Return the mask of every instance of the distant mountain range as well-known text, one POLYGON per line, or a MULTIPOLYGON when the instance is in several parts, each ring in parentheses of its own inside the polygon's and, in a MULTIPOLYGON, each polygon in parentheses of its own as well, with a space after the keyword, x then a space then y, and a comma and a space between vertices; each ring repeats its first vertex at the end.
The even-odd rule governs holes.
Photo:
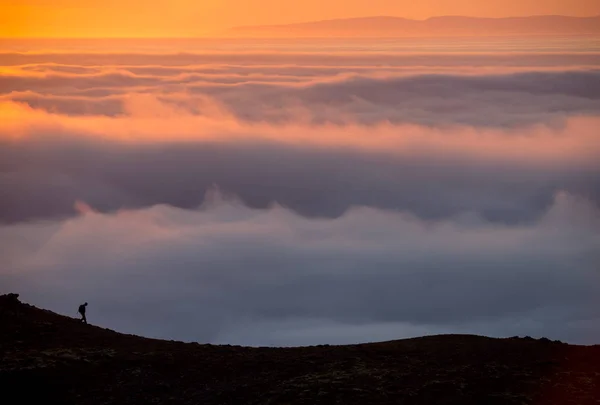
POLYGON ((486 18, 455 16, 442 16, 421 20, 414 20, 396 17, 374 17, 339 19, 283 25, 245 26, 232 28, 225 32, 226 36, 234 37, 279 38, 356 37, 435 37, 458 36, 502 36, 525 35, 600 35, 600 17, 537 16, 504 18, 486 18))

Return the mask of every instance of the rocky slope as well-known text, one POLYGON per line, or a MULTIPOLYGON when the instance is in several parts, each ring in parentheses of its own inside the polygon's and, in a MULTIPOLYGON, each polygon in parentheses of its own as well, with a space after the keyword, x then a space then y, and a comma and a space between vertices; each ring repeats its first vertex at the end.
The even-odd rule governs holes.
POLYGON ((521 338, 499 339, 465 335, 443 335, 370 344, 292 348, 255 348, 207 345, 156 340, 122 334, 91 325, 19 302, 16 296, 0 296, 0 384, 4 398, 14 397, 17 403, 62 404, 413 404, 600 404, 600 346, 574 346, 542 339, 521 338))

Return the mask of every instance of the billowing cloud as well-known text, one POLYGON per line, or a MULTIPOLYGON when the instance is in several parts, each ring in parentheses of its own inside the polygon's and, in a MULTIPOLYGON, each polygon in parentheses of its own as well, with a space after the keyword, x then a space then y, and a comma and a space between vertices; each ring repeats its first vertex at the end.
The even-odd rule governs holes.
POLYGON ((596 133, 598 119, 571 120, 564 128, 533 128, 527 131, 485 130, 476 131, 463 127, 441 129, 410 126, 372 126, 246 125, 225 116, 217 120, 185 114, 149 99, 130 107, 141 114, 127 117, 64 117, 18 107, 14 116, 7 113, 0 156, 2 176, 0 182, 7 195, 0 204, 1 221, 10 222, 70 215, 75 201, 81 199, 102 212, 164 203, 184 208, 193 208, 199 205, 207 188, 215 184, 235 194, 252 207, 264 208, 275 201, 304 215, 336 217, 355 204, 411 212, 423 218, 442 218, 466 211, 474 211, 490 220, 507 223, 535 220, 547 206, 556 192, 564 190, 600 202, 599 168, 596 158, 600 150, 596 133))
POLYGON ((90 319, 103 326, 151 336, 215 342, 285 345, 366 341, 445 332, 471 332, 500 336, 526 334, 584 342, 599 340, 597 286, 599 255, 600 157, 600 57, 595 53, 414 54, 403 52, 335 51, 160 53, 45 52, 0 53, 0 253, 5 263, 0 271, 1 290, 20 292, 27 301, 70 314, 83 299, 90 302, 90 319), (215 187, 236 197, 232 199, 205 193, 215 187))
POLYGON ((213 342, 289 345, 302 343, 364 341, 410 336, 418 333, 460 330, 505 336, 517 334, 545 335, 577 342, 588 342, 600 339, 597 317, 600 249, 600 211, 586 201, 560 192, 552 204, 536 222, 525 226, 498 226, 469 213, 441 221, 425 222, 409 214, 356 207, 337 220, 309 220, 276 205, 266 210, 254 210, 214 193, 199 210, 182 210, 163 205, 137 211, 123 211, 108 215, 86 210, 79 216, 66 221, 3 226, 0 233, 6 265, 0 275, 4 288, 21 292, 26 300, 71 314, 75 304, 83 300, 90 301, 90 318, 97 324, 146 335, 213 342))
POLYGON ((297 120, 299 116, 313 124, 332 123, 336 124, 355 123, 364 125, 413 123, 417 125, 440 126, 457 124, 481 127, 513 127, 542 123, 555 125, 570 116, 595 115, 600 111, 600 71, 596 69, 557 71, 525 71, 479 74, 467 69, 463 74, 438 72, 426 73, 426 68, 420 68, 420 73, 390 69, 339 68, 335 69, 278 67, 287 72, 241 72, 239 67, 212 68, 220 73, 202 72, 202 68, 181 69, 174 75, 160 75, 160 69, 172 74, 173 68, 151 68, 147 71, 134 73, 137 68, 116 66, 102 71, 80 72, 54 71, 58 67, 52 64, 49 71, 31 73, 33 66, 0 76, 0 91, 4 100, 26 103, 30 106, 64 114, 107 115, 126 114, 127 99, 133 94, 151 94, 163 101, 194 114, 205 116, 209 113, 202 108, 203 100, 209 99, 238 120, 249 122, 283 123, 297 120))

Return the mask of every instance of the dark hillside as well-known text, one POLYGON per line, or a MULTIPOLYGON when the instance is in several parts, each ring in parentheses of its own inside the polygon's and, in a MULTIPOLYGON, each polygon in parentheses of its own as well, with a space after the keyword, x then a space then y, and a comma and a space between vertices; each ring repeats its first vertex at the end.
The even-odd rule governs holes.
POLYGON ((442 335, 370 344, 292 348, 254 348, 207 345, 156 340, 122 334, 91 325, 19 302, 15 296, 0 296, 0 386, 5 398, 15 398, 7 403, 72 404, 361 404, 580 404, 598 404, 600 399, 600 346, 584 347, 528 338, 495 339, 468 335, 442 335))

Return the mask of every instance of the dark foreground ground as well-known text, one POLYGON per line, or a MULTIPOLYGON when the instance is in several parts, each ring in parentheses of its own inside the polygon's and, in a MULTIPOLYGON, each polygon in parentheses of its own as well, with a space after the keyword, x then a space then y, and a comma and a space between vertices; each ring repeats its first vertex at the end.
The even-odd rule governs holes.
POLYGON ((93 326, 0 296, 0 390, 6 403, 73 404, 401 404, 488 404, 600 404, 600 346, 584 347, 528 338, 495 339, 468 335, 443 335, 371 344, 293 348, 255 348, 207 345, 156 340, 121 334, 93 326))

